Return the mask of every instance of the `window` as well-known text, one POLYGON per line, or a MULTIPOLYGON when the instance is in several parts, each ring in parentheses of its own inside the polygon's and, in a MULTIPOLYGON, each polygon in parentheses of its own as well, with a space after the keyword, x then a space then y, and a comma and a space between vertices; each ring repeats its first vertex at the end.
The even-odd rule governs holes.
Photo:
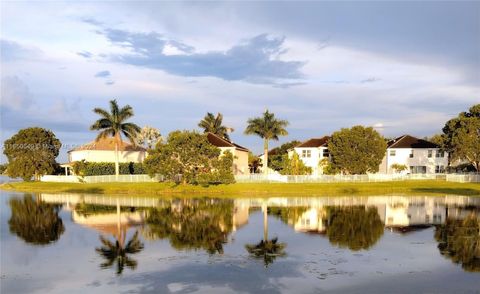
POLYGON ((414 152, 415 151, 411 150, 409 157, 412 158, 414 157, 414 152))
POLYGON ((310 158, 311 156, 311 150, 302 150, 302 157, 305 158, 310 158))
POLYGON ((396 150, 390 150, 390 156, 396 156, 396 150))
POLYGON ((445 166, 441 165, 436 165, 435 169, 435 173, 444 173, 445 171, 445 166))
POLYGON ((436 155, 437 158, 443 158, 444 156, 444 151, 437 150, 436 155))
MULTIPOLYGON (((433 150, 428 150, 428 158, 432 158, 433 154, 433 150)), ((438 151, 437 153, 437 158, 438 156, 438 151)))
POLYGON ((426 170, 426 166, 410 166, 410 173, 415 174, 425 174, 427 169, 426 170))
POLYGON ((327 149, 323 149, 322 156, 326 158, 327 157, 329 157, 329 150, 327 149))

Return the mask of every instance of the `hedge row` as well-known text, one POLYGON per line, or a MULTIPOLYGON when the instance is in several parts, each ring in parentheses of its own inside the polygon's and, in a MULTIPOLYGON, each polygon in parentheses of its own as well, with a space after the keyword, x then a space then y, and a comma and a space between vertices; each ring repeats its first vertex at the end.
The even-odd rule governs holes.
MULTIPOLYGON (((115 175, 115 163, 105 162, 84 162, 81 167, 81 173, 85 176, 110 175, 115 175)), ((146 174, 143 163, 136 163, 131 162, 127 163, 119 163, 119 169, 120 174, 146 174)))

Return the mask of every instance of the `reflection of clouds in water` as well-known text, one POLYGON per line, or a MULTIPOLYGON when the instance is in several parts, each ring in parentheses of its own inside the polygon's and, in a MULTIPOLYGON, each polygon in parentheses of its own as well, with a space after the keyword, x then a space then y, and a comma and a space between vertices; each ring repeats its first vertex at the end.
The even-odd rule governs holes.
MULTIPOLYGON (((214 289, 223 293, 227 291, 254 293, 281 293, 288 289, 288 285, 280 282, 280 278, 295 278, 302 277, 302 273, 298 269, 299 264, 291 261, 286 261, 278 262, 266 270, 255 262, 243 256, 224 258, 214 261, 209 264, 195 264, 196 260, 188 259, 188 263, 179 265, 174 265, 163 271, 159 271, 136 274, 123 278, 120 282, 121 284, 138 285, 137 291, 141 293, 156 293, 175 292, 180 293, 203 292, 208 292, 214 289)), ((315 292, 315 287, 308 289, 308 292, 315 292)))

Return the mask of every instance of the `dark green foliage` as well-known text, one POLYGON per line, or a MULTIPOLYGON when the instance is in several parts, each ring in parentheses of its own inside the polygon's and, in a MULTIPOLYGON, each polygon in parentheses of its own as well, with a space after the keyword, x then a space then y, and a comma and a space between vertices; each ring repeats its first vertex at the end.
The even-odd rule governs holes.
POLYGON ((250 171, 250 173, 257 173, 259 172, 259 168, 262 166, 260 158, 252 153, 253 152, 249 152, 248 157, 248 163, 250 171))
POLYGON ((450 259, 454 262, 462 265, 462 268, 468 271, 475 272, 480 272, 480 218, 473 213, 462 220, 450 219, 446 220, 445 224, 437 226, 435 232, 435 238, 438 243, 438 248, 441 254, 450 259))
POLYGON ((473 165, 477 171, 480 171, 480 103, 471 107, 468 112, 461 112, 458 117, 447 121, 443 129, 443 143, 444 149, 448 151, 450 155, 450 162, 457 160, 467 161, 473 165))
POLYGON ((129 255, 138 253, 144 248, 144 244, 139 240, 138 235, 138 231, 136 231, 132 238, 131 238, 124 247, 122 240, 116 240, 113 242, 103 236, 100 236, 100 241, 102 242, 102 246, 100 248, 96 248, 96 252, 100 254, 106 261, 101 264, 101 268, 111 268, 116 261, 116 271, 117 275, 120 275, 125 267, 127 267, 133 270, 137 267, 137 261, 131 258, 129 255))
POLYGON ((169 134, 166 143, 159 143, 144 162, 147 173, 152 176, 156 174, 160 174, 170 181, 178 181, 180 174, 183 183, 208 185, 206 184, 233 183, 233 157, 229 152, 220 157, 220 149, 210 144, 205 135, 189 131, 175 131, 169 134))
POLYGON ((268 166, 274 170, 279 171, 284 167, 284 163, 285 155, 288 154, 288 150, 293 148, 302 142, 295 140, 289 142, 285 143, 278 147, 274 148, 273 149, 269 151, 268 162, 268 166))
POLYGON ((10 198, 9 204, 11 209, 11 219, 8 221, 10 232, 17 235, 26 242, 37 245, 44 245, 49 244, 58 240, 65 229, 62 220, 58 214, 61 207, 58 205, 48 204, 35 199, 30 195, 26 195, 21 199, 10 198))
POLYGON ((349 207, 327 207, 327 227, 326 232, 330 242, 335 245, 348 248, 351 250, 356 251, 363 249, 367 249, 374 245, 381 237, 384 232, 384 225, 381 221, 376 207, 353 206, 349 207))
POLYGON ((194 200, 190 200, 180 203, 176 203, 175 207, 157 208, 150 209, 147 220, 148 227, 146 233, 150 238, 157 239, 163 239, 168 238, 172 246, 177 249, 202 249, 211 254, 217 253, 223 253, 223 246, 227 241, 228 236, 233 228, 232 218, 234 209, 232 200, 223 200, 198 199, 194 200))
MULTIPOLYGON (((91 162, 79 161, 74 163, 73 168, 74 173, 79 176, 86 176, 109 175, 115 175, 115 163, 107 162, 91 162)), ((132 174, 147 174, 143 163, 136 163, 130 162, 128 163, 120 163, 119 166, 120 170, 120 174, 127 175, 132 174)))
MULTIPOLYGON (((90 204, 84 203, 80 203, 76 205, 75 206, 75 212, 80 215, 85 216, 95 215, 102 214, 107 214, 116 213, 117 211, 117 207, 113 206, 104 205, 90 204)), ((127 207, 123 206, 119 208, 121 212, 131 212, 141 210, 142 208, 131 207, 127 207)))
POLYGON ((385 154, 387 145, 383 137, 375 130, 371 127, 355 126, 350 129, 344 128, 334 133, 328 143, 328 147, 332 159, 331 164, 333 169, 341 172, 345 174, 362 174, 378 172, 380 165, 385 154))
POLYGON ((282 163, 282 167, 280 171, 281 175, 310 175, 312 172, 312 168, 305 165, 303 161, 299 158, 299 155, 295 152, 293 152, 293 154, 291 158, 286 154, 283 155, 282 163))
POLYGON ((50 174, 54 172, 56 163, 54 159, 58 156, 61 144, 52 131, 36 127, 21 130, 9 139, 4 142, 4 153, 8 160, 7 175, 13 178, 20 177, 27 181, 34 177, 37 181, 41 175, 50 174))

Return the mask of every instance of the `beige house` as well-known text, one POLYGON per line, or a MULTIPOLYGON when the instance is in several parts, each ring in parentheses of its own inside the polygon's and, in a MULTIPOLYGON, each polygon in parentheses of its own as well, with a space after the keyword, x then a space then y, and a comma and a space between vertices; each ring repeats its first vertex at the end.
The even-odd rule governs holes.
MULTIPOLYGON (((105 138, 98 141, 93 141, 91 142, 68 151, 68 156, 69 162, 72 162, 84 160, 88 162, 115 162, 115 142, 114 138, 105 138)), ((118 148, 119 154, 119 162, 123 163, 132 162, 136 163, 143 162, 147 154, 146 149, 140 146, 136 146, 124 141, 118 148)))
MULTIPOLYGON (((68 163, 61 164, 61 167, 65 168, 65 174, 68 175, 73 163, 75 162, 84 160, 88 162, 115 162, 115 142, 114 138, 105 138, 98 141, 94 141, 80 146, 68 151, 68 163)), ((127 142, 123 141, 121 145, 118 149, 119 153, 119 163, 127 163, 131 162, 138 163, 143 162, 147 155, 146 149, 140 146, 135 146, 127 142)))
POLYGON ((233 165, 234 175, 242 175, 249 174, 248 158, 249 150, 246 148, 234 143, 220 137, 212 133, 207 133, 207 137, 209 142, 213 145, 221 149, 222 153, 226 151, 230 151, 234 157, 233 165))

